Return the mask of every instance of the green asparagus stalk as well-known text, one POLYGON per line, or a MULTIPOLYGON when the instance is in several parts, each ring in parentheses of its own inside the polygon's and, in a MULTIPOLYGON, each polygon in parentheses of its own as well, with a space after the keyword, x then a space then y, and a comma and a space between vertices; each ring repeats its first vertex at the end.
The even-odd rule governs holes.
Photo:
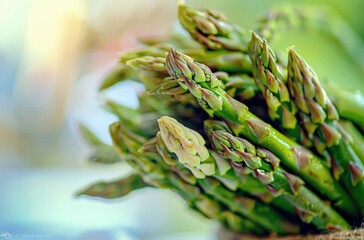
POLYGON ((131 68, 130 67, 123 64, 119 65, 113 69, 111 71, 104 80, 99 89, 101 91, 105 90, 118 83, 125 80, 135 79, 137 75, 137 73, 131 68))
POLYGON ((208 66, 213 71, 224 71, 230 73, 240 73, 251 74, 252 70, 252 65, 248 55, 242 52, 222 51, 210 51, 203 49, 187 49, 182 52, 194 58, 198 61, 203 63, 208 66))
MULTIPOLYGON (((195 57, 208 66, 216 71, 224 72, 224 70, 228 70, 226 71, 235 73, 230 69, 235 67, 229 64, 231 63, 245 61, 238 57, 233 55, 239 55, 239 53, 228 53, 224 54, 223 52, 205 52, 194 50, 192 51, 185 51, 195 57), (229 59, 230 57, 230 61, 225 59, 229 59), (236 60, 233 58, 237 58, 236 60)), ((162 79, 169 76, 165 66, 166 59, 164 57, 142 56, 144 57, 134 58, 126 61, 126 65, 131 67, 138 71, 141 70, 150 73, 147 75, 156 76, 162 79)), ((250 59, 246 59, 249 63, 248 69, 243 69, 241 65, 236 64, 236 68, 240 70, 235 72, 241 72, 251 73, 251 68, 250 59)), ((244 83, 251 83, 248 85, 252 86, 249 75, 244 75, 244 83)))
POLYGON ((126 64, 131 67, 138 71, 152 72, 159 76, 156 78, 148 78, 144 82, 152 80, 148 85, 152 87, 147 87, 149 95, 152 95, 161 97, 167 102, 176 101, 183 103, 190 103, 196 105, 197 103, 193 96, 189 93, 187 89, 180 88, 176 80, 170 77, 165 67, 165 58, 159 57, 147 56, 136 58, 126 61, 126 64))
POLYGON ((153 73, 159 76, 163 79, 164 77, 168 76, 168 74, 165 68, 165 57, 164 57, 143 56, 143 57, 136 58, 126 61, 126 65, 127 65, 137 70, 141 69, 142 70, 148 73, 153 73))
MULTIPOLYGON (((150 85, 155 86, 147 92, 148 94, 161 97, 166 102, 177 102, 180 104, 190 104, 193 106, 199 106, 192 94, 190 94, 187 87, 181 87, 177 80, 170 77, 165 77, 166 72, 165 63, 165 59, 158 57, 147 56, 145 57, 137 58, 129 60, 125 63, 138 71, 145 71, 157 73, 161 79, 155 80, 157 81, 152 80, 152 84, 148 83, 148 87, 150 85)), ((247 75, 230 75, 225 72, 216 72, 215 75, 226 84, 226 91, 232 96, 238 97, 240 99, 256 101, 252 99, 256 96, 257 90, 253 79, 247 75)))
POLYGON ((227 75, 228 78, 225 85, 225 91, 231 96, 238 99, 245 101, 250 100, 257 96, 259 90, 256 86, 254 82, 254 79, 247 75, 227 75))
MULTIPOLYGON (((203 132, 203 122, 200 120, 208 117, 206 113, 199 108, 195 98, 189 93, 184 96, 182 94, 178 94, 171 89, 165 91, 161 89, 158 93, 153 92, 143 93, 138 96, 139 100, 139 109, 132 109, 121 105, 111 101, 107 101, 107 108, 113 113, 118 116, 121 122, 133 131, 145 137, 155 136, 156 132, 158 131, 156 119, 163 115, 168 115, 172 116, 190 127, 203 132), (172 96, 178 98, 170 101, 172 96)), ((162 82, 159 86, 163 86, 162 82)))
POLYGON ((155 135, 157 131, 158 127, 156 121, 161 115, 160 113, 156 112, 141 113, 138 109, 134 109, 123 105, 111 100, 107 100, 105 106, 106 104, 106 109, 117 116, 119 120, 122 124, 126 126, 132 131, 138 134, 148 138, 155 135))
MULTIPOLYGON (((292 216, 296 216, 297 214, 295 209, 287 200, 282 197, 278 196, 275 196, 275 194, 268 190, 271 193, 269 194, 266 192, 262 193, 259 197, 259 193, 256 197, 260 198, 262 201, 270 204, 281 210, 282 210, 286 213, 288 213, 292 216)), ((215 131, 225 131, 223 132, 231 133, 230 129, 229 128, 226 124, 225 122, 217 120, 205 120, 204 123, 204 130, 207 137, 207 139, 212 139, 212 138, 211 134, 215 131)), ((247 174, 251 172, 248 168, 244 168, 244 172, 242 167, 230 162, 230 165, 238 175, 238 176, 242 177, 242 181, 243 181, 248 178, 246 176, 242 176, 241 173, 247 173, 247 174)), ((217 160, 220 157, 215 155, 217 154, 213 154, 217 160)))
MULTIPOLYGON (((140 153, 152 154, 153 159, 158 159, 158 165, 174 173, 172 179, 178 183, 176 187, 181 186, 184 194, 189 193, 187 196, 182 196, 190 205, 192 208, 196 209, 209 218, 213 217, 215 216, 210 213, 208 205, 195 204, 195 202, 204 202, 220 206, 218 216, 219 220, 223 222, 230 229, 234 231, 245 232, 249 232, 258 235, 267 235, 269 232, 259 227, 254 223, 246 219, 236 211, 236 205, 232 206, 231 202, 239 203, 240 205, 244 203, 243 198, 239 198, 239 202, 235 201, 227 201, 226 198, 222 198, 218 192, 214 192, 211 187, 206 187, 213 192, 207 193, 200 186, 196 186, 196 178, 188 169, 184 169, 174 165, 178 160, 171 161, 171 156, 165 152, 160 151, 160 155, 156 156, 157 151, 157 138, 153 138, 144 143, 144 144, 139 150, 140 153), (191 192, 196 194, 191 196, 191 192), (204 200, 200 200, 202 197, 204 200)), ((287 224, 286 227, 292 228, 292 224, 287 224)), ((217 208, 215 206, 215 213, 217 208)))
POLYGON ((105 146, 100 146, 95 148, 93 153, 89 156, 89 159, 91 162, 105 164, 111 164, 115 163, 120 162, 120 158, 116 155, 112 147, 112 146, 105 144, 105 146))
MULTIPOLYGON (((204 147, 205 142, 201 135, 193 130, 185 127, 176 121, 175 119, 164 116, 158 120, 160 126, 163 125, 163 128, 160 127, 161 134, 157 134, 157 138, 168 135, 171 130, 177 130, 180 132, 184 132, 184 135, 188 135, 191 139, 195 138, 201 143, 192 145, 187 142, 183 142, 190 151, 201 150, 201 155, 193 157, 184 154, 188 151, 182 147, 173 151, 178 156, 178 161, 174 160, 169 161, 171 165, 180 163, 187 168, 198 178, 204 178, 207 176, 216 175, 226 187, 233 191, 239 189, 268 202, 272 199, 266 188, 258 181, 252 177, 246 176, 243 181, 240 181, 239 177, 235 176, 233 169, 222 159, 215 154, 209 152, 206 147, 204 147)), ((171 137, 171 140, 166 144, 168 149, 172 149, 173 145, 180 146, 180 140, 171 137)), ((163 141, 166 142, 166 137, 163 141)), ((162 142, 162 140, 158 141, 162 142)))
MULTIPOLYGON (((301 120, 296 116, 297 108, 295 101, 291 101, 291 97, 280 69, 276 61, 276 57, 274 53, 270 48, 265 40, 261 39, 256 33, 252 32, 251 40, 248 45, 248 52, 252 61, 254 78, 257 86, 263 94, 266 101, 269 115, 272 120, 278 120, 280 124, 278 125, 295 141, 297 141, 307 147, 312 146, 312 142, 305 131, 298 123, 301 120)), ((300 101, 296 103, 300 104, 300 101)))
MULTIPOLYGON (((250 76, 244 75, 230 75, 225 72, 217 72, 213 73, 225 84, 225 91, 231 96, 249 105, 252 112, 261 118, 265 120, 269 120, 264 107, 264 100, 259 91, 255 85, 254 80, 250 76)), ((195 97, 191 94, 186 86, 181 87, 178 80, 168 77, 158 84, 152 89, 147 93, 161 98, 165 101, 173 103, 188 104, 192 105, 195 110, 199 109, 199 106, 197 102, 195 97)))
MULTIPOLYGON (((253 79, 247 75, 230 75, 224 72, 215 72, 215 74, 221 81, 225 82, 225 91, 231 96, 243 101, 254 100, 254 101, 258 100, 257 96, 259 91, 256 86, 253 79)), ((175 78, 167 77, 161 82, 148 92, 148 94, 159 96, 170 101, 176 100, 179 102, 190 103, 194 105, 198 104, 192 94, 191 95, 186 86, 182 87, 175 78)))
POLYGON ((167 43, 168 44, 160 43, 162 44, 157 44, 153 46, 142 47, 126 51, 123 52, 119 57, 119 62, 123 64, 130 60, 147 56, 158 57, 165 57, 167 50, 172 47, 171 45, 167 43))
POLYGON ((328 97, 324 89, 322 88, 314 71, 293 49, 290 49, 288 63, 288 82, 290 91, 296 102, 302 101, 297 105, 305 120, 303 124, 306 129, 313 137, 316 149, 320 152, 327 148, 330 154, 332 162, 332 169, 334 177, 342 182, 355 200, 360 210, 360 214, 364 217, 364 202, 361 198, 364 194, 364 166, 349 143, 345 138, 345 133, 338 123, 339 117, 337 110, 328 97))
POLYGON ((236 232, 241 232, 250 234, 254 234, 260 236, 267 235, 267 232, 261 229, 252 222, 249 221, 243 218, 239 215, 231 211, 228 211, 224 210, 226 211, 221 211, 220 221, 222 221, 225 226, 229 229, 236 232))
POLYGON ((259 236, 268 234, 268 232, 247 219, 242 218, 242 216, 232 211, 228 210, 228 206, 227 206, 212 198, 201 193, 200 189, 196 186, 190 185, 184 182, 179 178, 175 176, 173 183, 174 191, 178 193, 189 205, 191 208, 196 210, 201 213, 208 218, 217 219, 227 226, 230 230, 238 232, 245 232, 252 233, 259 236))
MULTIPOLYGON (((214 71, 224 71, 230 73, 242 73, 251 74, 252 69, 251 62, 248 55, 244 53, 240 52, 220 51, 208 51, 204 49, 183 49, 182 51, 186 54, 191 56, 210 67, 214 71)), ((156 63, 159 59, 164 58, 168 50, 169 49, 161 48, 155 47, 148 47, 140 48, 130 51, 123 53, 120 58, 120 62, 123 64, 128 64, 143 70, 151 70, 149 66, 143 69, 143 64, 153 62, 157 67, 157 69, 160 69, 161 65, 156 63), (135 61, 135 59, 139 59, 135 61)), ((154 68, 152 71, 154 72, 156 70, 154 68)))
POLYGON ((179 171, 172 172, 163 162, 157 154, 150 154, 150 152, 156 152, 145 145, 142 147, 142 143, 146 143, 146 139, 132 132, 124 127, 118 122, 110 125, 110 131, 113 141, 114 148, 119 154, 120 158, 126 158, 129 164, 142 176, 145 183, 151 186, 161 188, 166 188, 174 191, 180 195, 194 209, 198 211, 208 218, 220 219, 220 221, 227 222, 231 228, 236 231, 243 232, 248 231, 258 235, 267 234, 267 231, 261 229, 251 222, 226 209, 230 208, 212 197, 208 196, 193 184, 189 183, 188 178, 181 178, 182 173, 179 171))
POLYGON ((191 58, 170 48, 166 63, 169 74, 176 79, 183 79, 182 85, 186 85, 191 93, 195 96, 202 108, 206 111, 214 114, 225 120, 235 135, 240 135, 254 143, 270 149, 275 154, 279 157, 283 165, 301 177, 306 181, 320 193, 331 200, 333 204, 349 215, 356 216, 357 212, 353 203, 346 193, 331 175, 330 171, 320 163, 323 161, 309 151, 287 137, 268 124, 262 121, 250 112, 246 106, 232 98, 222 89, 221 82, 211 72, 205 65, 196 62, 191 58))
POLYGON ((363 123, 364 115, 364 97, 362 93, 358 90, 353 94, 353 93, 329 84, 324 86, 324 87, 334 105, 339 113, 340 118, 347 119, 352 121, 363 129, 364 129, 364 121, 363 123))
MULTIPOLYGON (((118 83, 126 80, 130 80, 142 82, 147 88, 150 88, 161 81, 164 77, 168 76, 165 70, 157 70, 161 68, 161 67, 157 60, 161 59, 164 61, 165 56, 161 57, 153 57, 152 61, 147 55, 142 57, 132 59, 121 64, 114 68, 107 76, 103 82, 100 87, 100 92, 107 89, 118 83), (136 71, 141 69, 145 71, 141 72, 136 71), (139 67, 134 67, 137 65, 139 67), (149 69, 146 68, 149 67, 149 69)), ((135 55, 130 53, 131 57, 135 55)), ((140 50, 141 52, 145 51, 140 50)), ((165 50, 162 51, 165 53, 165 50)))
MULTIPOLYGON (((254 200, 246 197, 241 197, 234 195, 234 192, 230 191, 221 185, 218 180, 208 177, 218 172, 217 160, 212 156, 204 145, 205 143, 201 135, 191 129, 185 127, 172 118, 164 116, 158 120, 160 132, 157 136, 157 149, 166 162, 173 165, 179 164, 192 172, 197 179, 197 185, 201 187, 204 191, 213 196, 250 220, 256 223, 260 226, 270 231, 280 234, 284 234, 288 231, 292 233, 299 231, 298 227, 285 221, 278 213, 269 207, 254 200)), ((220 169, 226 168, 220 165, 220 169)))
POLYGON ((149 46, 153 46, 158 45, 162 43, 166 43, 170 44, 174 46, 178 49, 196 49, 200 48, 200 45, 196 42, 191 39, 187 39, 187 34, 183 31, 180 29, 172 29, 172 32, 169 34, 160 36, 150 35, 146 35, 138 36, 138 43, 139 41, 142 45, 149 46))
POLYGON ((361 133, 355 126, 352 122, 345 120, 340 120, 340 124, 346 132, 350 135, 351 139, 350 143, 355 152, 359 157, 363 164, 364 164, 364 137, 361 133))
POLYGON ((179 14, 178 14, 181 25, 187 30, 191 37, 200 43, 208 49, 217 50, 246 51, 247 35, 248 33, 244 30, 228 21, 222 14, 212 10, 199 10, 191 8, 182 4, 179 4, 179 14))
POLYGON ((113 146, 115 151, 121 159, 128 163, 138 174, 143 175, 152 175, 156 178, 163 179, 163 173, 156 167, 154 163, 143 156, 139 156, 136 154, 141 145, 145 142, 145 138, 131 131, 124 126, 119 122, 115 122, 109 126, 110 135, 112 140, 113 146))
POLYGON ((298 214, 305 223, 313 223, 319 230, 332 230, 334 225, 337 230, 350 229, 349 225, 341 216, 328 206, 322 202, 320 198, 304 186, 304 182, 298 177, 282 169, 279 165, 280 160, 271 152, 264 148, 257 148, 247 140, 241 138, 235 137, 227 132, 219 130, 211 132, 211 141, 214 149, 227 160, 231 161, 240 166, 245 166, 253 170, 253 176, 262 182, 275 194, 283 197, 296 208, 298 214), (252 166, 251 161, 260 162, 252 166))
POLYGON ((92 148, 93 152, 92 153, 89 157, 89 160, 92 162, 107 164, 110 164, 115 163, 120 161, 120 159, 116 154, 114 151, 113 147, 108 144, 105 143, 98 137, 88 128, 84 125, 80 123, 79 128, 80 132, 86 141, 92 148))
POLYGON ((221 130, 231 133, 230 129, 229 128, 225 122, 218 120, 213 120, 209 119, 204 121, 204 133, 206 134, 207 138, 207 139, 211 139, 211 133, 212 131, 221 130))
POLYGON ((155 96, 150 95, 146 92, 141 92, 138 96, 139 103, 139 107, 138 110, 142 113, 155 113, 155 112, 159 114, 164 115, 172 114, 173 110, 171 107, 169 102, 164 101, 161 99, 155 96))
POLYGON ((156 85, 149 92, 148 90, 148 94, 161 97, 162 98, 167 101, 175 102, 176 100, 179 102, 184 103, 188 103, 193 105, 196 106, 198 105, 195 98, 189 93, 188 89, 182 88, 180 86, 177 80, 174 79, 170 77, 166 78, 160 83, 156 85))
MULTIPOLYGON (((304 230, 297 225, 298 215, 304 223, 300 227, 317 227, 320 231, 348 229, 348 223, 334 209, 338 210, 351 223, 357 224, 364 215, 364 202, 359 201, 364 195, 364 151, 361 146, 364 138, 351 122, 339 120, 339 116, 352 121, 364 130, 361 94, 352 95, 328 86, 331 103, 312 69, 291 49, 289 53, 288 80, 284 78, 280 68, 280 62, 264 40, 254 34, 249 44, 248 33, 228 21, 222 14, 209 10, 196 10, 180 4, 179 15, 181 24, 196 41, 167 40, 182 50, 183 55, 171 49, 172 44, 146 40, 147 47, 130 51, 120 56, 120 65, 114 68, 101 85, 100 92, 127 79, 142 82, 147 91, 139 95, 140 105, 139 109, 131 109, 111 101, 106 104, 107 109, 119 117, 120 121, 109 126, 114 147, 104 143, 86 127, 81 127, 82 133, 95 150, 90 160, 101 163, 126 162, 137 172, 125 178, 109 182, 98 182, 83 190, 78 194, 111 199, 124 196, 132 191, 146 187, 164 188, 176 192, 195 210, 207 217, 218 220, 231 230, 259 235, 296 233, 304 230), (277 126, 284 129, 284 135, 270 126, 266 114, 260 115, 261 101, 265 101, 268 106, 268 114, 277 126), (304 148, 309 147, 324 157, 329 157, 330 165, 304 148), (207 113, 212 117, 216 116, 224 121, 208 118, 207 113), (207 144, 200 134, 211 140, 207 144), (314 188, 315 193, 308 189, 307 185, 314 188), (337 180, 347 189, 346 193, 337 180), (322 194, 322 200, 316 194, 322 194), (286 220, 287 215, 292 223, 286 220), (332 202, 324 203, 326 199, 332 202)), ((262 32, 270 36, 278 20, 297 23, 310 21, 303 11, 295 11, 296 15, 292 16, 276 14, 271 15, 273 21, 266 22, 262 32)), ((344 47, 362 67, 357 49, 358 41, 349 46, 340 21, 334 21, 338 28, 333 33, 344 47)), ((325 14, 322 25, 331 30, 325 14)))
MULTIPOLYGON (((165 67, 165 58, 159 57, 147 56, 127 60, 125 64, 129 66, 137 71, 141 71, 145 73, 140 75, 139 79, 146 87, 149 91, 149 93, 155 93, 166 96, 174 95, 175 97, 180 96, 184 96, 177 99, 180 101, 184 101, 184 97, 189 96, 187 102, 195 102, 194 98, 189 93, 184 95, 180 93, 181 91, 188 92, 188 90, 186 89, 177 88, 177 94, 174 93, 175 85, 179 85, 174 79, 170 77, 165 67)), ((250 87, 252 84, 249 85, 245 89, 239 89, 239 94, 248 98, 252 98, 254 96, 255 90, 254 88, 250 87)), ((221 76, 221 80, 230 81, 228 73, 223 72, 219 72, 221 76)), ((245 76, 243 79, 239 78, 241 82, 239 86, 243 88, 242 85, 249 82, 249 76, 245 76)), ((236 87, 233 86, 229 88, 234 90, 230 91, 235 94, 236 87)), ((236 85, 240 83, 235 83, 236 85)))
POLYGON ((119 180, 107 182, 98 182, 93 184, 84 190, 80 191, 76 196, 86 195, 94 197, 99 197, 109 199, 119 198, 124 196, 133 191, 144 188, 149 186, 145 183, 140 175, 134 173, 127 177, 123 178, 119 180))

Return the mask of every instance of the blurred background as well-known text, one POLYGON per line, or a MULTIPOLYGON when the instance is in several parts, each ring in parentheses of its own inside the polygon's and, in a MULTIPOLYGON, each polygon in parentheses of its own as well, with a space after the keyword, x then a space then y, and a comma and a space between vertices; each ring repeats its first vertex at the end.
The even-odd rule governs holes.
MULTIPOLYGON (((143 89, 137 84, 127 82, 99 95, 98 88, 105 76, 117 62, 118 52, 137 47, 136 37, 153 35, 162 36, 172 31, 182 31, 177 21, 177 0, 114 0, 104 1, 68 0, 58 1, 36 0, 0 0, 0 233, 9 232, 16 239, 38 238, 63 239, 213 239, 218 226, 213 222, 203 219, 188 208, 179 197, 167 191, 143 190, 131 194, 122 200, 106 201, 75 197, 76 192, 94 181, 115 179, 128 172, 128 168, 122 164, 104 165, 88 163, 87 158, 90 151, 80 136, 77 123, 83 122, 99 135, 102 139, 109 143, 107 126, 115 119, 100 107, 104 99, 111 98, 134 107, 138 106, 136 94, 143 89)), ((364 90, 364 36, 363 17, 364 0, 306 0, 295 2, 293 6, 307 5, 331 11, 332 35, 318 28, 286 30, 281 33, 272 46, 285 52, 288 47, 295 45, 296 49, 314 68, 320 77, 350 91, 364 90)), ((247 29, 256 29, 256 21, 272 10, 285 8, 289 1, 277 1, 192 0, 186 2, 194 7, 211 8, 222 12, 232 21, 247 29)))

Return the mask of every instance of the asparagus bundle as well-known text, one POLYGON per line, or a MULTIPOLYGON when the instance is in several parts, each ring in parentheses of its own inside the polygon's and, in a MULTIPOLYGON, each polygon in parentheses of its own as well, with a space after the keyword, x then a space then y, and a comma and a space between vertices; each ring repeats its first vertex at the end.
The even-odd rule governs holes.
MULTIPOLYGON (((343 218, 322 203, 318 197, 302 186, 302 181, 293 175, 277 167, 279 160, 267 150, 260 149, 261 156, 265 154, 273 167, 266 164, 257 156, 253 156, 256 151, 253 145, 246 141, 245 146, 237 139, 233 139, 233 136, 224 131, 213 131, 211 134, 211 142, 219 155, 230 161, 230 164, 244 161, 244 166, 254 170, 254 177, 264 184, 270 184, 268 189, 277 196, 277 192, 284 191, 286 196, 282 199, 286 200, 284 204, 292 204, 305 222, 309 222, 313 221, 319 228, 325 229, 329 225, 346 228, 349 227, 343 218), (269 171, 274 171, 270 175, 269 171)), ((158 121, 160 122, 161 136, 169 151, 176 154, 179 161, 193 171, 202 171, 206 169, 206 163, 200 162, 191 162, 196 156, 202 160, 201 155, 199 151, 195 152, 195 149, 201 149, 208 152, 201 141, 197 140, 188 136, 192 133, 197 139, 202 137, 190 129, 184 127, 176 121, 167 117, 163 117, 158 121)), ((231 175, 230 179, 237 179, 238 182, 242 181, 247 182, 251 175, 248 175, 243 178, 227 173, 222 175, 231 175)), ((274 216, 269 222, 277 221, 278 218, 273 212, 265 213, 266 218, 274 216)), ((206 153, 204 157, 206 162, 216 162, 216 160, 210 157, 206 157, 206 153)), ((206 174, 197 174, 195 175, 204 178, 206 174)), ((216 175, 222 176, 221 172, 216 175)), ((252 187, 253 183, 248 185, 252 187)), ((239 167, 234 165, 235 168, 239 167)))
POLYGON ((196 184, 207 193, 212 195, 229 205, 233 209, 266 230, 280 234, 298 232, 299 226, 291 224, 275 210, 236 191, 235 194, 228 190, 237 190, 232 186, 232 182, 236 181, 238 188, 247 192, 251 191, 252 195, 260 188, 259 184, 251 179, 248 179, 243 183, 233 175, 228 166, 220 166, 225 163, 220 161, 219 156, 209 152, 201 135, 191 129, 185 127, 172 118, 164 116, 158 119, 160 131, 157 135, 158 150, 164 159, 173 166, 180 162, 179 167, 183 169, 188 169, 197 178, 196 184), (226 188, 220 185, 218 181, 210 178, 213 174, 216 178, 228 187, 226 188), (224 178, 228 178, 231 182, 227 184, 224 178))
POLYGON ((297 213, 304 222, 311 222, 319 228, 324 229, 328 226, 342 228, 339 226, 348 227, 348 225, 343 218, 328 207, 317 196, 304 186, 304 182, 298 177, 282 169, 279 165, 279 159, 271 152, 264 148, 257 148, 247 140, 235 137, 224 131, 215 131, 211 133, 212 139, 211 141, 216 151, 226 159, 243 166, 245 166, 253 170, 252 174, 264 184, 277 196, 282 196, 286 199, 288 203, 295 207, 297 213), (257 162, 252 167, 251 161, 257 162))
MULTIPOLYGON (((100 89, 105 90, 126 79, 142 82, 146 90, 139 95, 139 109, 133 109, 112 101, 106 102, 106 108, 120 119, 109 127, 113 146, 105 144, 82 125, 82 132, 96 150, 91 160, 102 163, 126 162, 135 170, 131 175, 111 182, 97 182, 78 194, 111 199, 122 197, 135 190, 148 187, 169 189, 183 198, 190 207, 206 217, 215 219, 231 231, 264 236, 272 234, 284 235, 293 234, 317 233, 349 229, 359 225, 364 215, 364 180, 364 159, 361 115, 352 108, 346 108, 341 102, 351 102, 363 107, 359 97, 355 100, 334 90, 326 93, 313 70, 302 58, 291 49, 288 55, 288 66, 284 65, 265 40, 253 32, 250 40, 246 30, 230 22, 221 14, 212 10, 200 10, 179 4, 179 19, 182 26, 198 44, 190 42, 179 44, 175 37, 169 42, 143 41, 149 45, 121 54, 119 66, 106 78, 100 89)), ((328 89, 336 89, 329 85, 328 89)))
POLYGON ((364 167, 358 156, 351 147, 347 138, 346 133, 341 127, 338 122, 339 116, 335 107, 328 98, 325 91, 321 86, 314 71, 292 48, 289 52, 288 75, 288 81, 290 91, 292 95, 294 94, 295 99, 305 99, 305 104, 298 105, 304 120, 303 125, 312 137, 314 141, 316 149, 319 153, 323 152, 326 147, 332 160, 332 169, 334 177, 340 180, 353 197, 359 207, 361 214, 364 214, 364 202, 360 199, 364 193, 364 167))
POLYGON ((196 62, 191 58, 175 51, 171 49, 167 58, 167 69, 173 77, 184 80, 182 84, 187 85, 190 91, 196 98, 204 110, 220 117, 226 121, 234 134, 244 136, 249 140, 264 147, 268 148, 280 158, 283 164, 290 169, 301 176, 310 183, 322 194, 326 196, 345 212, 350 212, 355 215, 356 211, 351 200, 340 185, 335 180, 328 169, 321 163, 323 161, 313 154, 258 118, 248 110, 247 106, 239 102, 232 98, 222 89, 220 81, 211 72, 206 66, 196 62))

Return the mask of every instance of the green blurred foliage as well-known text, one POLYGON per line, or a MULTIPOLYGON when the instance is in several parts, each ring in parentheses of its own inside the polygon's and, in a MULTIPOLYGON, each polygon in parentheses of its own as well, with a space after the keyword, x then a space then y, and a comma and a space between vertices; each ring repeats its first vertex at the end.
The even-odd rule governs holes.
MULTIPOLYGON (((286 53, 288 47, 295 46, 295 50, 306 59, 306 60, 316 71, 321 81, 332 82, 343 88, 354 91, 358 89, 364 91, 363 66, 360 68, 353 60, 345 50, 333 36, 318 29, 310 29, 307 31, 296 29, 282 32, 279 33, 280 37, 271 45, 274 49, 286 53)), ((358 0, 350 0, 346 1, 338 0, 303 0, 299 1, 279 0, 272 1, 266 0, 249 1, 245 0, 240 1, 232 0, 202 0, 192 1, 187 1, 191 6, 203 8, 211 8, 222 12, 233 22, 247 29, 256 29, 258 20, 267 14, 270 10, 280 10, 287 7, 295 7, 306 6, 332 10, 337 17, 344 20, 361 39, 364 43, 363 11, 364 7, 364 1, 358 0)), ((363 52, 364 45, 359 51, 363 52)))

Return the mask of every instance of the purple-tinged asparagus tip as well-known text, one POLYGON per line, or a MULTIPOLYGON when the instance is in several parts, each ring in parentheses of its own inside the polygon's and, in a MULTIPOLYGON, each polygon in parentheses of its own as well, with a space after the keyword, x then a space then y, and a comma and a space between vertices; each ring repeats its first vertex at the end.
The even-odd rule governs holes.
POLYGON ((297 214, 303 222, 310 223, 313 219, 315 217, 315 213, 313 213, 313 212, 301 207, 297 206, 294 207, 297 214))
POLYGON ((304 185, 304 182, 298 177, 285 171, 283 173, 287 180, 290 186, 292 193, 296 195, 301 187, 304 185))
POLYGON ((294 154, 298 169, 303 169, 308 165, 311 160, 313 156, 312 155, 308 150, 301 146, 295 146, 297 147, 293 147, 292 150, 294 154))
POLYGON ((351 176, 351 178, 353 186, 356 186, 359 182, 363 181, 364 177, 364 170, 362 168, 351 162, 349 164, 349 168, 351 176))
POLYGON ((271 133, 268 124, 260 120, 249 120, 245 121, 247 122, 258 141, 259 142, 261 142, 265 140, 270 134, 271 133))

